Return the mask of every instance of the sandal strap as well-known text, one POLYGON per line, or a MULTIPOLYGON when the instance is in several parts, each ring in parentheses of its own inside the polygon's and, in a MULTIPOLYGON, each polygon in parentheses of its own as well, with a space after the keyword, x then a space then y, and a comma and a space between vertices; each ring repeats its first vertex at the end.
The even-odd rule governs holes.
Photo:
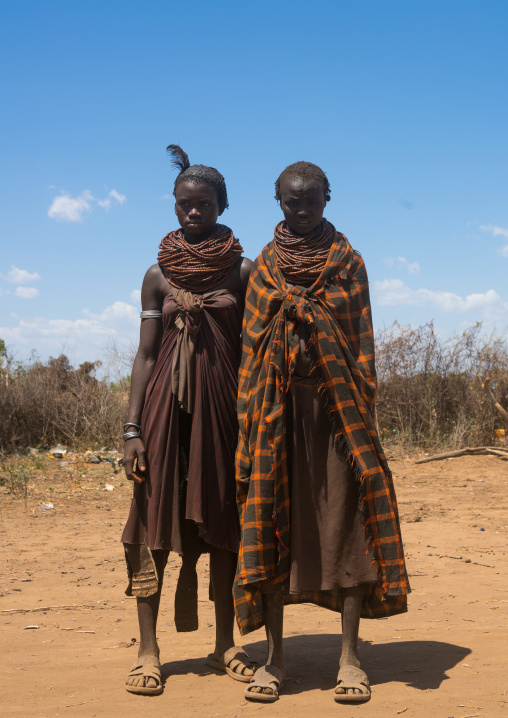
POLYGON ((367 674, 360 668, 353 666, 346 666, 340 669, 338 673, 336 682, 338 687, 357 688, 361 690, 365 687, 369 692, 370 688, 370 683, 367 674))
POLYGON ((253 668, 247 653, 241 648, 233 647, 224 652, 224 665, 234 672, 243 675, 244 670, 247 668, 253 668), (235 670, 240 666, 242 667, 240 671, 235 670))
POLYGON ((277 668, 273 666, 263 666, 257 670, 250 682, 249 689, 253 687, 268 688, 273 688, 274 683, 277 691, 283 679, 282 672, 277 668))
POLYGON ((130 677, 142 676, 148 678, 153 678, 161 684, 161 673, 159 660, 154 657, 147 657, 142 660, 137 660, 133 665, 128 675, 130 677))

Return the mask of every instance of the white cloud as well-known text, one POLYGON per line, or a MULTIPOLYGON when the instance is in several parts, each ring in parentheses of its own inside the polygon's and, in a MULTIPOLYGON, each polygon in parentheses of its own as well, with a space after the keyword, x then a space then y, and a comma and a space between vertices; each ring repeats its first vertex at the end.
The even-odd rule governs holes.
POLYGON ((418 262, 412 262, 408 261, 405 257, 399 257, 395 259, 391 257, 388 257, 383 260, 390 267, 395 267, 399 269, 405 269, 411 274, 418 274, 420 271, 420 266, 418 262))
POLYGON ((132 300, 139 304, 141 300, 141 290, 137 289, 131 292, 130 296, 132 300))
POLYGON ((0 296, 10 295, 8 294, 12 293, 8 290, 5 290, 1 288, 0 289, 0 296))
POLYGON ((72 362, 91 360, 104 357, 106 345, 115 339, 120 343, 127 341, 136 342, 139 329, 139 308, 118 300, 97 314, 86 309, 82 310, 82 316, 75 319, 48 319, 40 316, 29 320, 18 319, 16 325, 0 327, 0 336, 10 346, 26 354, 33 349, 43 358, 50 355, 58 356, 62 351, 70 356, 72 362))
POLYGON ((126 200, 126 196, 119 193, 113 189, 109 194, 104 200, 97 200, 97 204, 107 210, 109 210, 113 200, 114 200, 120 204, 123 204, 126 200))
POLYGON ((382 306, 395 306, 399 305, 424 307, 431 305, 444 312, 456 312, 460 313, 474 310, 498 307, 504 304, 496 291, 491 289, 484 293, 471 294, 463 297, 451 292, 437 291, 426 289, 411 289, 400 279, 388 279, 372 283, 377 303, 382 306))
POLYGON ((117 203, 122 204, 126 201, 126 197, 114 189, 111 190, 106 198, 102 199, 95 198, 89 190, 85 190, 79 195, 75 197, 64 191, 54 199, 48 211, 48 216, 56 221, 75 222, 82 222, 86 213, 91 213, 95 204, 108 211, 111 206, 113 201, 117 203))
POLYGON ((18 286, 13 294, 18 297, 24 299, 33 299, 39 295, 39 291, 35 288, 18 286))
MULTIPOLYGON (((494 237, 500 236, 507 240, 508 240, 508 229, 501 227, 497 225, 483 225, 479 227, 481 231, 490 233, 494 237)), ((503 257, 508 258, 508 244, 498 250, 498 253, 503 257)))
POLYGON ((24 284, 39 280, 40 280, 40 276, 37 272, 31 273, 23 269, 20 269, 13 265, 12 264, 11 269, 6 276, 6 280, 14 284, 24 284))
POLYGON ((491 233, 493 237, 501 236, 508 240, 508 229, 495 225, 483 225, 479 227, 481 231, 491 233))
POLYGON ((76 197, 72 197, 69 193, 64 192, 60 195, 55 197, 48 211, 48 216, 58 221, 79 222, 83 222, 83 215, 87 212, 91 212, 92 208, 91 203, 93 197, 89 191, 86 190, 76 197))

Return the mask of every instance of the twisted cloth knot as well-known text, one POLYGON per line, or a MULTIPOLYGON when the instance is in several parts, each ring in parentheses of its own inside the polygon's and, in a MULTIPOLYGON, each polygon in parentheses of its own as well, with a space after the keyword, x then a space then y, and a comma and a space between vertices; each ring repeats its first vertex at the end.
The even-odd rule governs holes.
POLYGON ((175 293, 175 301, 178 306, 178 312, 175 319, 175 324, 181 333, 184 329, 187 334, 192 336, 197 334, 201 326, 201 314, 203 306, 203 301, 202 297, 194 295, 192 292, 181 289, 175 293))
POLYGON ((300 323, 312 325, 314 322, 310 305, 306 296, 295 294, 288 292, 283 302, 283 312, 290 320, 300 322, 300 323))

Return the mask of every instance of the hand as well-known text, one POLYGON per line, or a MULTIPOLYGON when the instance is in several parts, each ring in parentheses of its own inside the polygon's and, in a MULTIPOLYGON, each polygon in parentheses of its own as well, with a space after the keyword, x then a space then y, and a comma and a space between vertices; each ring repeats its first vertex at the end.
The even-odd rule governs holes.
POLYGON ((126 441, 124 447, 124 466, 127 479, 138 483, 142 483, 146 480, 146 476, 143 475, 146 469, 146 454, 144 444, 141 438, 134 438, 126 441), (134 470, 134 463, 136 460, 136 470, 134 470))

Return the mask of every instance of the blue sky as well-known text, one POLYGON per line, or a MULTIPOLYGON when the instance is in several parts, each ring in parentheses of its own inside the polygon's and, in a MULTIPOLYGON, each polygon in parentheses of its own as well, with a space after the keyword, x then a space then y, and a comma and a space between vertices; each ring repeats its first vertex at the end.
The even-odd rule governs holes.
POLYGON ((103 357, 110 342, 122 345, 138 338, 139 291, 145 270, 156 260, 159 239, 176 226, 172 203, 174 175, 164 149, 168 143, 181 143, 192 162, 216 166, 226 178, 231 206, 222 219, 233 228, 252 260, 270 239, 281 212, 273 198, 273 182, 286 165, 302 159, 321 165, 329 177, 333 195, 325 214, 364 256, 370 277, 374 322, 377 329, 397 321, 414 326, 433 319, 440 332, 458 331, 478 321, 506 335, 508 328, 508 144, 506 139, 508 43, 508 2, 406 1, 224 2, 52 2, 14 2, 3 8, 0 47, 2 64, 1 181, 0 336, 20 359, 34 349, 43 359, 65 351, 74 363, 103 357))

